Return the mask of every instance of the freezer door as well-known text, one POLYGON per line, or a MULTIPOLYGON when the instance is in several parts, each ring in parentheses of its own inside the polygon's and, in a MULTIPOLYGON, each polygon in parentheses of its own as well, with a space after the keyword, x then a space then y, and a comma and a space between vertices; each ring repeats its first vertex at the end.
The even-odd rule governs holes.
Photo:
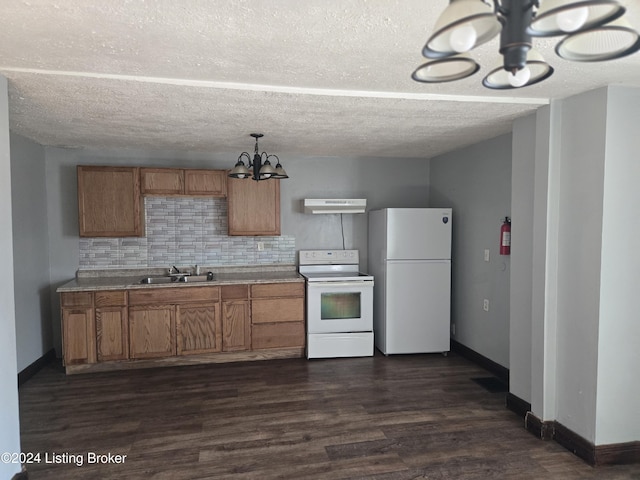
POLYGON ((391 261, 387 263, 386 322, 386 349, 385 354, 447 352, 450 348, 450 300, 451 266, 449 261, 391 261))
POLYGON ((393 260, 430 259, 451 259, 451 235, 452 215, 451 209, 443 208, 424 209, 418 208, 396 208, 387 210, 387 249, 386 258, 393 260))

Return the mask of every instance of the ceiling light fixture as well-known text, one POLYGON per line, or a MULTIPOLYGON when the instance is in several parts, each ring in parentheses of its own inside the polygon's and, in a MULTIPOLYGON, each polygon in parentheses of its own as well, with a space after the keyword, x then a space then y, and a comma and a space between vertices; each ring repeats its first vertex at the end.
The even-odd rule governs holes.
POLYGON ((617 59, 640 51, 640 35, 624 20, 620 18, 627 10, 616 0, 452 0, 437 20, 432 36, 428 39, 422 51, 423 56, 431 60, 416 69, 411 76, 415 81, 426 83, 442 83, 466 78, 477 72, 480 66, 466 53, 487 42, 500 33, 500 51, 504 64, 491 70, 483 79, 483 86, 493 89, 519 88, 540 82, 551 76, 555 70, 532 47, 532 37, 566 35, 558 44, 555 50, 558 55, 567 60, 587 62, 617 59))
POLYGON ((281 164, 279 158, 273 154, 268 154, 265 152, 259 153, 258 139, 264 136, 260 133, 251 133, 250 136, 255 138, 255 147, 253 160, 248 152, 242 152, 238 158, 237 162, 232 170, 228 173, 228 177, 242 179, 251 178, 256 181, 268 179, 280 179, 289 178, 281 164), (273 167, 269 159, 274 157, 277 166, 273 167), (243 158, 247 158, 248 166, 243 162, 243 158))

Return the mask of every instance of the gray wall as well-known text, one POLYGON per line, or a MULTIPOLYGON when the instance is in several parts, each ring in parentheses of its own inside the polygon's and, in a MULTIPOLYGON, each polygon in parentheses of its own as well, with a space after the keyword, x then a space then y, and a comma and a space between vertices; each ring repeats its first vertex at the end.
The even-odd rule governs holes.
POLYGON ((640 350, 637 343, 640 338, 640 323, 638 319, 637 300, 640 296, 640 213, 640 190, 637 183, 640 178, 640 164, 637 153, 640 149, 640 139, 637 133, 637 127, 640 123, 640 89, 609 87, 608 92, 607 132, 603 206, 601 267, 600 276, 600 304, 598 334, 598 391, 596 403, 596 445, 640 440, 640 416, 637 411, 640 395, 640 350))
MULTIPOLYGON (((14 277, 10 274, 0 276, 0 339, 0 452, 20 452, 19 406, 16 374, 17 370, 16 337, 16 314, 14 294, 14 277)), ((0 230, 0 263, 5 272, 14 272, 13 248, 10 143, 8 108, 7 79, 0 75, 0 222, 3 226, 0 230)), ((21 470, 20 464, 0 462, 0 478, 8 479, 21 470)))
MULTIPOLYGON (((387 207, 427 207, 429 186, 429 162, 425 159, 335 158, 295 157, 278 153, 290 178, 281 182, 281 233, 296 236, 296 249, 342 248, 342 228, 339 215, 309 215, 302 213, 302 200, 306 198, 343 197, 368 199, 368 209, 387 207)), ((161 154, 139 150, 74 150, 46 147, 46 165, 50 272, 54 343, 59 355, 61 342, 60 337, 59 298, 55 291, 57 287, 73 278, 79 266, 79 246, 77 208, 77 180, 75 167, 79 164, 185 167, 190 168, 230 168, 237 159, 238 152, 226 154, 180 153, 165 152, 161 154)), ((367 215, 343 215, 345 248, 361 250, 361 265, 367 265, 367 215)))
POLYGON ((531 402, 531 320, 532 302, 533 232, 535 156, 535 148, 536 114, 515 120, 513 128, 512 179, 512 247, 510 281, 510 392, 524 400, 531 402))
POLYGON ((602 225, 602 264, 600 272, 600 322, 598 328, 598 393, 596 403, 596 445, 640 440, 640 416, 637 411, 640 398, 640 375, 637 368, 640 364, 640 349, 638 345, 640 330, 637 301, 640 296, 640 191, 638 184, 640 174, 638 125, 640 125, 640 89, 610 87, 608 91, 607 140, 604 185, 604 213, 602 225))
POLYGON ((632 442, 640 440, 640 418, 637 413, 640 384, 638 377, 640 324, 637 320, 637 299, 640 295, 640 254, 637 247, 640 242, 640 191, 637 187, 640 170, 636 152, 640 149, 640 139, 635 131, 640 119, 640 88, 608 87, 556 101, 538 111, 535 116, 518 120, 514 126, 513 193, 514 218, 522 220, 522 229, 514 225, 512 280, 511 393, 531 402, 533 413, 544 421, 555 420, 595 445, 632 442), (529 234, 531 241, 518 242, 519 231, 529 234), (526 336, 530 333, 531 348, 527 351, 526 336))
POLYGON ((48 268, 49 266, 45 167, 43 147, 21 136, 11 134, 11 168, 14 262, 16 267, 14 271, 16 316, 17 354, 17 369, 21 371, 52 348, 51 312, 48 268))
MULTIPOLYGON (((295 235, 297 249, 343 249, 341 217, 337 214, 321 215, 304 214, 302 204, 304 198, 367 198, 367 211, 389 207, 428 207, 429 163, 427 159, 338 158, 320 158, 310 157, 291 160, 285 165, 290 178, 287 182, 286 188, 282 188, 282 233, 295 235)), ((367 267, 367 239, 368 223, 366 214, 343 214, 342 219, 344 227, 344 247, 348 249, 358 249, 361 255, 360 262, 362 269, 367 267)))
POLYGON ((511 146, 512 138, 510 134, 498 137, 467 148, 431 159, 430 172, 430 207, 453 207, 452 292, 452 322, 455 326, 455 334, 451 338, 503 366, 509 368, 509 291, 510 257, 499 255, 499 235, 500 227, 505 216, 511 216, 511 146), (483 311, 483 299, 490 300, 490 308, 488 312, 483 311), (484 262, 484 249, 490 250, 490 262, 484 262))
POLYGON ((557 420, 591 442, 595 442, 595 414, 597 386, 599 287, 602 240, 603 192, 606 122, 606 89, 601 89, 564 100, 562 110, 560 158, 561 156, 559 212, 560 225, 557 248, 559 254, 558 273, 557 375, 557 420))
POLYGON ((636 301, 640 294, 640 254, 637 249, 640 242, 639 191, 637 186, 640 170, 637 158, 640 142, 636 131, 640 116, 640 89, 609 87, 578 95, 562 101, 560 185, 558 251, 557 389, 557 420, 595 445, 640 441, 640 417, 636 414, 640 392, 638 369, 640 358, 637 341, 640 336, 636 301))

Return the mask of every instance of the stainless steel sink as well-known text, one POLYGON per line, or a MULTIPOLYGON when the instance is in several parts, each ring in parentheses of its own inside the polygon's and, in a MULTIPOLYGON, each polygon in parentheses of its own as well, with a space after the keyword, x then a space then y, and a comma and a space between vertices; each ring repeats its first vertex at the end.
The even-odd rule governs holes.
POLYGON ((203 275, 192 275, 180 277, 177 282, 183 283, 204 282, 215 280, 214 279, 215 277, 212 272, 208 272, 207 274, 203 275))
POLYGON ((177 281, 177 278, 175 277, 161 276, 163 277, 147 277, 143 278, 140 282, 142 284, 161 284, 172 283, 177 281))
POLYGON ((203 275, 182 275, 178 276, 174 275, 167 276, 147 277, 143 278, 140 282, 142 284, 156 284, 179 283, 190 283, 205 282, 214 280, 216 278, 212 272, 208 272, 207 274, 203 275))

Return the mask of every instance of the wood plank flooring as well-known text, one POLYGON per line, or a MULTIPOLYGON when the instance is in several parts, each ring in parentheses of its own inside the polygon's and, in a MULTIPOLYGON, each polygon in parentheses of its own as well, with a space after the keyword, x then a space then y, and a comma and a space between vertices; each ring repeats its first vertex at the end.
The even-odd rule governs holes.
POLYGON ((28 464, 29 479, 190 479, 305 479, 407 480, 412 479, 516 479, 520 480, 557 479, 640 479, 640 465, 592 468, 556 443, 541 441, 523 429, 523 420, 505 408, 505 393, 488 393, 471 378, 490 376, 485 370, 459 356, 438 354, 318 360, 292 359, 137 370, 65 376, 60 366, 50 365, 20 387, 22 448, 25 452, 78 455, 84 463, 28 464), (88 453, 127 455, 123 464, 87 464, 88 453))

